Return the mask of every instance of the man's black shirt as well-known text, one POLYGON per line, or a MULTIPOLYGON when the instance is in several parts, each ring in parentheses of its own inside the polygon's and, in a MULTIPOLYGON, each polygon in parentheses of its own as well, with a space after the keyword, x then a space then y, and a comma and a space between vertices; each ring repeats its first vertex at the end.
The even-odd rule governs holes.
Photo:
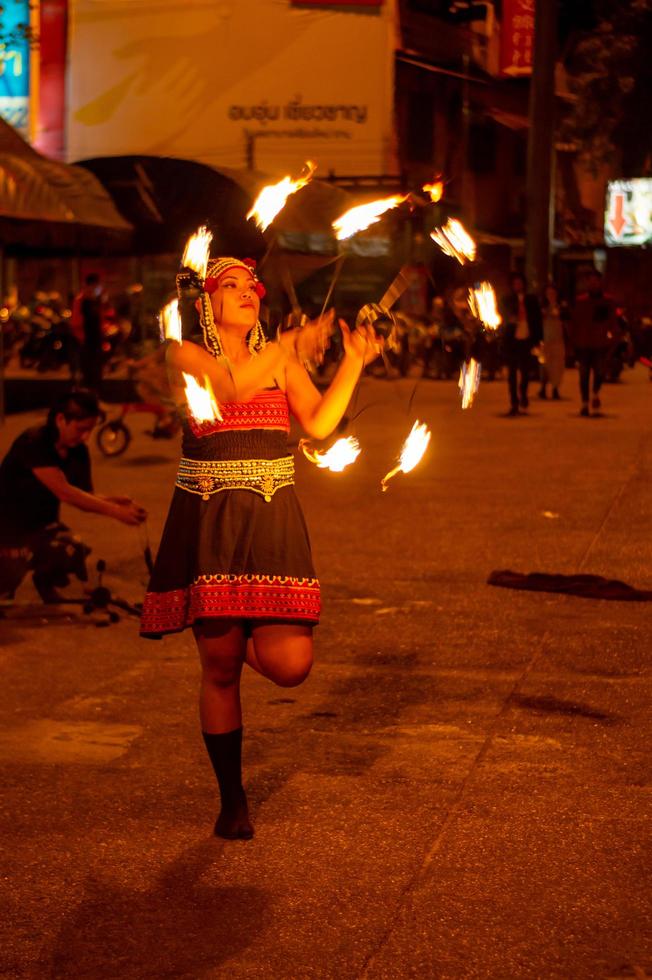
POLYGON ((68 450, 64 458, 55 449, 56 434, 46 426, 29 428, 15 440, 0 466, 0 544, 22 544, 32 535, 48 525, 59 520, 60 500, 31 472, 36 468, 56 467, 62 470, 69 483, 85 491, 92 492, 90 454, 84 442, 68 450))

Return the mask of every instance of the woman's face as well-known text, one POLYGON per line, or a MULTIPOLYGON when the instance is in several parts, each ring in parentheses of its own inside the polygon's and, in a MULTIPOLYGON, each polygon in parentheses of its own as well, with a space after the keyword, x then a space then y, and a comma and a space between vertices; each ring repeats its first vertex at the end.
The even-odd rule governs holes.
POLYGON ((220 279, 217 287, 210 297, 215 321, 220 326, 242 327, 248 331, 257 323, 260 307, 260 299, 255 290, 255 281, 249 272, 243 268, 234 268, 225 272, 220 279))

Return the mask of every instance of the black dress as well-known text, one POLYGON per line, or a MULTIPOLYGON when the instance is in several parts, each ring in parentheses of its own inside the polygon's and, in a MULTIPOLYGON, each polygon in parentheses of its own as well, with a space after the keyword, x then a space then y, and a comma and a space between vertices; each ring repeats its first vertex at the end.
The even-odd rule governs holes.
POLYGON ((292 485, 251 489, 219 489, 220 463, 224 461, 224 471, 239 467, 234 461, 256 461, 255 466, 265 468, 267 460, 286 472, 293 462, 288 452, 289 412, 285 393, 276 388, 263 390, 247 401, 221 404, 222 422, 198 423, 191 418, 185 420, 180 471, 142 611, 141 635, 153 638, 185 628, 202 619, 219 618, 317 624, 320 611, 320 590, 313 566, 307 528, 292 485), (183 477, 184 468, 201 472, 202 464, 204 460, 216 478, 196 479, 190 488, 183 477))

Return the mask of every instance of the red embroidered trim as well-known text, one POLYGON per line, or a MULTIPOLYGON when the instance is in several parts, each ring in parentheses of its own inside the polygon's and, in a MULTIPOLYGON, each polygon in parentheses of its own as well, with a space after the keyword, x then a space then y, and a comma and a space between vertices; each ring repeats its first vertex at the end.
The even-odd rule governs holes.
POLYGON ((318 580, 280 576, 215 574, 199 576, 188 588, 161 593, 148 592, 143 603, 140 631, 146 634, 159 634, 181 630, 202 618, 271 618, 300 620, 315 623, 320 619, 320 588, 318 580))
POLYGON ((199 422, 189 415, 189 424, 194 434, 199 437, 223 431, 246 429, 279 429, 289 432, 290 428, 289 412, 286 394, 279 390, 258 392, 252 399, 241 402, 226 402, 219 406, 224 420, 199 422))

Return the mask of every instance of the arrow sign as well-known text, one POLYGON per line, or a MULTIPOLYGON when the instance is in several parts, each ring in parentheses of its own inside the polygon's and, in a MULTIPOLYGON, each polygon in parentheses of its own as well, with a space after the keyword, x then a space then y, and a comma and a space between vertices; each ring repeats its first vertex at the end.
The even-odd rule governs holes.
POLYGON ((624 216, 624 207, 625 195, 621 192, 617 192, 612 194, 612 212, 609 218, 609 222, 616 238, 620 238, 624 228, 628 221, 624 216))

